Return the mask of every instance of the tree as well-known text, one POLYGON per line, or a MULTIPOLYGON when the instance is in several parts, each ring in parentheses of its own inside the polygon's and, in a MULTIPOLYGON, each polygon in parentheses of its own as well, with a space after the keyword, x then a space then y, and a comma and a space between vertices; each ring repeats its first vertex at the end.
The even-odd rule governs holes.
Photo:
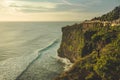
POLYGON ((109 46, 107 47, 106 48, 106 49, 103 53, 103 54, 98 60, 95 66, 94 65, 94 69, 98 75, 102 77, 103 80, 119 80, 120 78, 119 74, 120 76, 120 54, 119 49, 115 46, 109 46))

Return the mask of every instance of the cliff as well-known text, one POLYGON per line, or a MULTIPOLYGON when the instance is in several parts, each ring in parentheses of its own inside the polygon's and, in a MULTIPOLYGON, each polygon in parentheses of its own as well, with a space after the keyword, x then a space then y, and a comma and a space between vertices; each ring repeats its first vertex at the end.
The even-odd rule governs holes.
POLYGON ((56 80, 119 80, 120 78, 119 73, 120 75, 120 52, 120 26, 116 26, 112 27, 110 26, 106 27, 100 26, 102 27, 94 27, 96 26, 90 27, 82 26, 82 24, 76 24, 74 25, 61 28, 63 33, 61 45, 59 49, 58 48, 58 53, 60 57, 68 58, 70 61, 74 63, 74 64, 70 70, 61 74, 60 76, 55 79, 56 80))
POLYGON ((67 26, 62 28, 62 34, 63 32, 61 44, 59 49, 58 50, 58 54, 60 57, 67 58, 72 62, 75 64, 69 70, 65 72, 64 72, 54 80, 120 80, 120 75, 119 77, 120 71, 120 32, 120 25, 116 25, 112 26, 111 25, 103 26, 105 25, 101 22, 96 22, 96 21, 92 23, 91 22, 89 23, 84 22, 80 24, 75 24, 71 26, 67 26))
POLYGON ((58 54, 60 57, 64 57, 68 58, 71 62, 73 62, 81 56, 83 54, 79 54, 83 51, 81 51, 84 44, 83 36, 82 33, 83 35, 82 31, 82 27, 79 27, 81 26, 76 24, 72 26, 63 27, 62 30, 63 33, 62 38, 62 42, 60 48, 58 50, 58 54))
POLYGON ((83 57, 89 54, 94 49, 93 46, 92 42, 89 40, 91 40, 91 36, 95 34, 97 32, 94 30, 92 31, 90 30, 94 28, 95 30, 95 26, 89 26, 88 28, 87 24, 85 27, 85 24, 75 24, 75 25, 63 27, 62 30, 63 34, 62 37, 62 41, 59 49, 58 50, 58 54, 60 57, 64 57, 67 58, 72 62, 74 62, 81 57, 83 57))

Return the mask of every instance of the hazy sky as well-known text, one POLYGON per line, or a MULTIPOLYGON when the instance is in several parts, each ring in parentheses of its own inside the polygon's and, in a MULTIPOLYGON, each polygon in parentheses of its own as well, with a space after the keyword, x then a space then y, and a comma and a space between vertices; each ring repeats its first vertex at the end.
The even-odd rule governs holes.
POLYGON ((0 0, 0 21, 81 21, 87 19, 89 19, 96 16, 103 15, 101 14, 106 13, 113 9, 117 6, 120 5, 120 0, 0 0))

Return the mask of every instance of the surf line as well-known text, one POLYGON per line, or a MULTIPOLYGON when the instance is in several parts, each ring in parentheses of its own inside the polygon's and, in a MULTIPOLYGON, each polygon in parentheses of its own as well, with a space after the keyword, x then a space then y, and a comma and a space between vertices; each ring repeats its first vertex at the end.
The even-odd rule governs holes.
POLYGON ((58 42, 59 44, 60 39, 56 39, 55 41, 48 46, 44 48, 39 51, 38 52, 38 56, 30 62, 28 66, 27 65, 26 69, 21 72, 21 74, 16 77, 16 80, 20 80, 20 78, 29 68, 33 63, 41 57, 42 57, 43 54, 42 53, 51 48, 57 45, 58 42))

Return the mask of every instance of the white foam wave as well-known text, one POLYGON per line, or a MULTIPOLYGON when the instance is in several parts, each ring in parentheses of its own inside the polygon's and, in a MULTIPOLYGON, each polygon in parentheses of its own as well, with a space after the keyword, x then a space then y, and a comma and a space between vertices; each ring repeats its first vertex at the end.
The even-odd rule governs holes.
POLYGON ((30 63, 39 56, 39 51, 44 50, 47 48, 52 47, 50 46, 58 41, 56 40, 52 41, 47 47, 40 49, 36 50, 33 54, 27 55, 29 54, 25 55, 24 55, 20 57, 10 58, 0 62, 0 80, 15 80, 16 78, 16 76, 17 78, 19 74, 20 76, 21 72, 23 72, 30 63))
POLYGON ((62 58, 58 56, 57 58, 63 63, 65 64, 64 69, 64 71, 68 71, 73 65, 73 63, 71 63, 69 59, 65 58, 62 58))
POLYGON ((31 54, 28 56, 25 55, 20 57, 10 58, 6 60, 0 62, 1 63, 0 66, 0 80, 15 80, 18 75, 24 70, 27 65, 29 65, 30 62, 36 57, 37 57, 37 54, 33 53, 35 54, 31 54))

